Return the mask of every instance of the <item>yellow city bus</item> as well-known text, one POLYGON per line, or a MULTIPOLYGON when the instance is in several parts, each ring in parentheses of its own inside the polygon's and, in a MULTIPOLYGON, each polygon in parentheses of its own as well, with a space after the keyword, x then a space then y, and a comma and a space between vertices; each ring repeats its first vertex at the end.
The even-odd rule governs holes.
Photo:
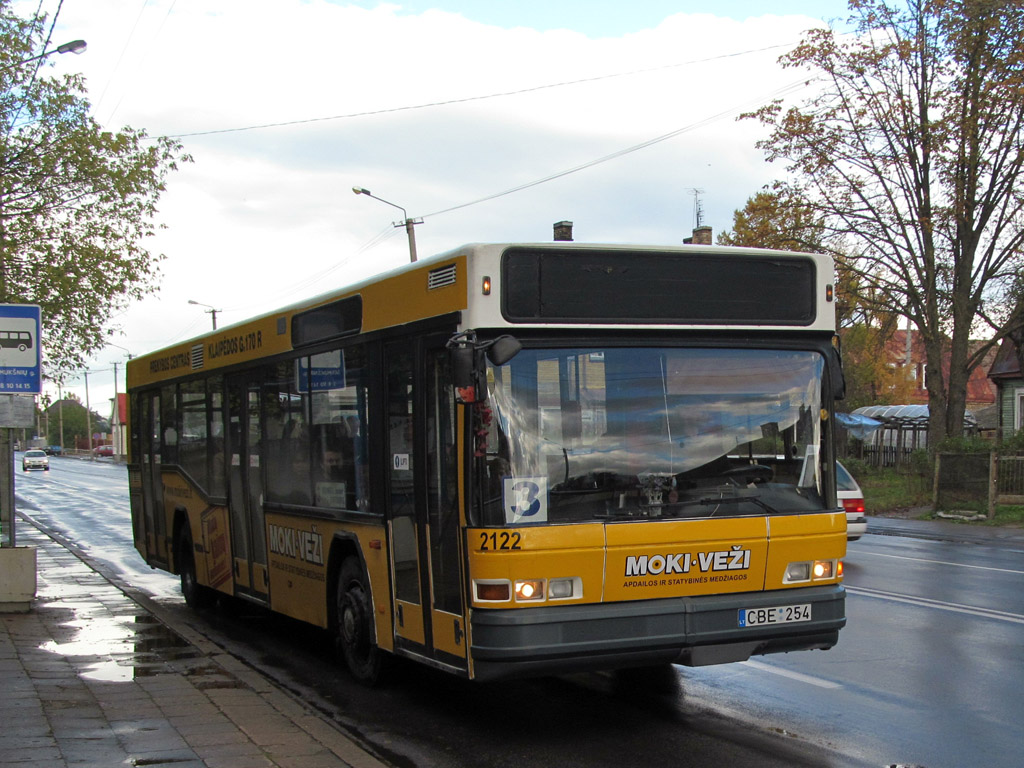
POLYGON ((846 517, 836 498, 833 403, 844 387, 834 331, 833 264, 827 256, 708 246, 649 247, 556 243, 465 246, 129 361, 130 483, 135 545, 148 564, 180 575, 184 598, 195 607, 223 595, 246 600, 331 631, 354 678, 372 683, 392 653, 476 680, 674 663, 700 665, 747 660, 751 655, 832 647, 846 621, 842 565, 846 544, 846 517))

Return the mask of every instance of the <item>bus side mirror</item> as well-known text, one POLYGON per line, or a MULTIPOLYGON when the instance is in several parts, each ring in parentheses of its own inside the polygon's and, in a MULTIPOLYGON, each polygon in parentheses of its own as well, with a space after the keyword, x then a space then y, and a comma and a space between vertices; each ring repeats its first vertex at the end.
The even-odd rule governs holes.
POLYGON ((482 365, 483 355, 473 344, 464 345, 460 344, 451 348, 451 355, 453 374, 453 381, 458 402, 465 404, 471 404, 483 401, 486 397, 486 386, 481 386, 483 375, 482 365))
POLYGON ((491 363, 497 366, 503 365, 511 360, 522 348, 522 344, 511 335, 503 335, 492 341, 487 348, 487 356, 491 363))
POLYGON ((513 358, 522 348, 521 343, 510 335, 503 335, 487 343, 478 344, 475 332, 471 330, 454 335, 447 343, 451 358, 453 378, 458 403, 471 404, 485 401, 487 397, 486 380, 486 364, 485 355, 495 366, 503 365, 513 358))

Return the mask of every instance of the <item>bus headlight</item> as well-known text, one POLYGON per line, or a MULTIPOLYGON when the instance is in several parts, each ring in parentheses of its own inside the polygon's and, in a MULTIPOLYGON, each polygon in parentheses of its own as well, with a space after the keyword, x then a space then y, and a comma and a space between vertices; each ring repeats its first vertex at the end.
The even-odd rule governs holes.
POLYGON ((818 560, 814 561, 794 562, 788 565, 782 581, 786 584, 813 581, 829 580, 842 576, 842 562, 834 560, 818 560))
POLYGON ((534 579, 532 580, 516 580, 514 590, 516 601, 541 601, 545 599, 544 581, 540 579, 534 579))
POLYGON ((550 600, 557 600, 578 598, 582 597, 582 579, 578 578, 566 578, 550 579, 548 586, 548 596, 550 600))
POLYGON ((834 570, 834 563, 831 561, 815 561, 812 568, 812 575, 815 580, 826 579, 832 578, 834 570))
POLYGON ((797 562, 788 564, 783 581, 786 583, 796 583, 810 580, 810 574, 811 564, 808 562, 797 562))

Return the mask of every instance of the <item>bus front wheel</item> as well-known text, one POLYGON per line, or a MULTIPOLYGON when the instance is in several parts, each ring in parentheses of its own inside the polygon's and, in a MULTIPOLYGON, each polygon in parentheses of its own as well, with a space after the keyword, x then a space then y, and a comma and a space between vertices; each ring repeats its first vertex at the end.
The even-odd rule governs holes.
POLYGON ((194 610, 207 607, 212 603, 212 594, 209 588, 199 584, 196 573, 193 542, 190 534, 186 529, 179 538, 179 569, 181 584, 181 590, 187 605, 194 610))
POLYGON ((354 677, 363 684, 372 685, 379 681, 384 663, 383 654, 376 645, 374 638, 373 616, 368 583, 358 558, 348 557, 343 562, 340 570, 336 594, 336 641, 347 666, 354 677))

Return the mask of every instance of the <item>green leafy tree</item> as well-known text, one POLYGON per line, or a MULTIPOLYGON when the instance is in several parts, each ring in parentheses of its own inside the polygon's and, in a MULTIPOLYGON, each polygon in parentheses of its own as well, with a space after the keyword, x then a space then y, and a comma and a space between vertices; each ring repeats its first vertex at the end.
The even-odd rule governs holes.
POLYGON ((878 311, 908 317, 921 335, 929 372, 930 446, 962 432, 968 378, 990 347, 1009 333, 1010 306, 1002 299, 1024 259, 1024 4, 989 0, 849 0, 859 34, 842 39, 830 30, 810 30, 799 47, 781 59, 786 66, 805 68, 815 75, 816 95, 785 111, 779 101, 750 115, 770 128, 770 137, 759 143, 771 161, 783 161, 791 175, 785 190, 809 202, 820 215, 827 231, 845 236, 862 286, 861 301, 876 301, 878 311), (990 343, 972 346, 970 337, 987 326, 990 343))
POLYGON ((77 439, 87 440, 90 427, 93 433, 110 432, 109 421, 93 410, 89 410, 89 418, 86 417, 86 408, 76 396, 68 395, 62 400, 51 404, 46 410, 47 435, 48 445, 62 445, 67 449, 74 449, 77 439))
POLYGON ((168 139, 148 139, 144 131, 126 127, 118 132, 104 131, 90 115, 84 80, 79 75, 47 76, 52 65, 42 53, 50 49, 44 16, 21 18, 12 9, 11 0, 0 0, 0 302, 40 304, 43 317, 43 349, 48 375, 60 381, 64 373, 81 367, 85 358, 104 345, 108 319, 132 302, 155 289, 161 255, 150 254, 143 242, 155 232, 156 203, 165 186, 166 176, 189 158, 178 143, 168 139))

